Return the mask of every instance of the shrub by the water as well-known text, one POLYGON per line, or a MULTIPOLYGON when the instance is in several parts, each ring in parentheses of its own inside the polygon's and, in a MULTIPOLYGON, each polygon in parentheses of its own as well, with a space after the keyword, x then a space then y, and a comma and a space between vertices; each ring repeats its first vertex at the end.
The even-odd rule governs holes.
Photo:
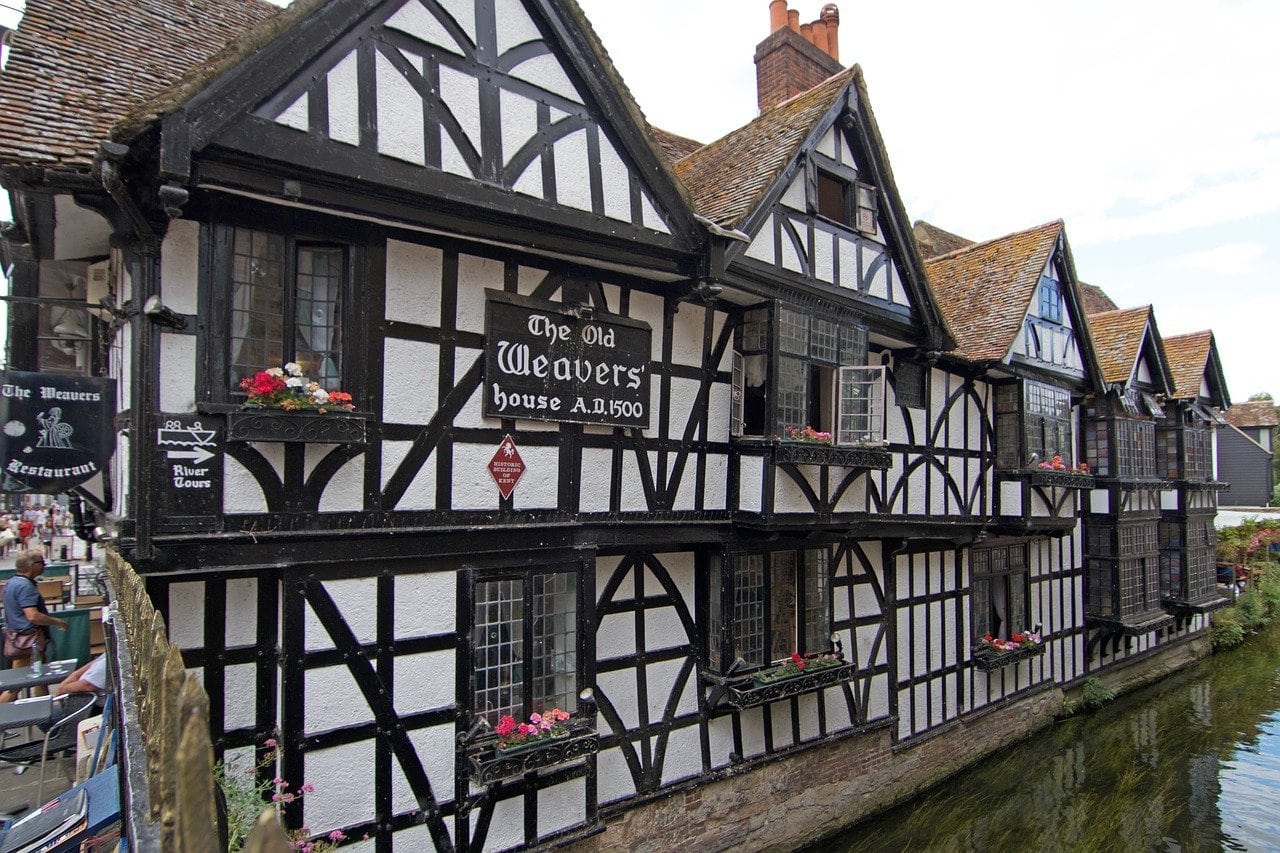
POLYGON ((1091 676, 1084 681, 1082 688, 1082 700, 1084 707, 1090 710, 1094 710, 1111 701, 1117 696, 1115 689, 1107 685, 1095 676, 1091 676))
POLYGON ((1212 624, 1212 641, 1215 649, 1221 650, 1235 647, 1242 643, 1245 637, 1246 633, 1233 607, 1214 612, 1212 624))

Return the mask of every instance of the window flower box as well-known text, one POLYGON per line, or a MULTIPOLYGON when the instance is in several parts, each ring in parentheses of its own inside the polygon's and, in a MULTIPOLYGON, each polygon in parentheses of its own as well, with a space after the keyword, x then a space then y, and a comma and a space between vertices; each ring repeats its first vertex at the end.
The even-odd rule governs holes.
POLYGON ((497 735, 487 735, 464 746, 465 765, 470 778, 476 785, 485 786, 541 769, 555 767, 573 762, 599 752, 599 738, 593 725, 586 719, 572 719, 564 724, 565 732, 555 736, 536 739, 499 748, 497 735))
POLYGON ((1044 470, 1036 469, 1027 472, 1028 481, 1031 485, 1068 488, 1073 489, 1092 489, 1096 483, 1095 477, 1089 473, 1077 471, 1061 470, 1044 470))
POLYGON ((1038 634, 1029 633, 1015 634, 1011 640, 1005 641, 985 636, 972 653, 972 661, 976 668, 983 671, 993 671, 1013 663, 1043 655, 1046 646, 1038 634))
MULTIPOLYGON (((851 679, 856 671, 855 665, 836 657, 821 660, 830 662, 794 670, 783 671, 786 665, 760 673, 736 677, 703 672, 703 680, 714 687, 709 697, 714 705, 741 710, 759 706, 841 684, 851 679)), ((817 658, 809 662, 816 665, 817 658)))
POLYGON ((805 441, 783 441, 776 444, 774 450, 774 464, 811 465, 833 465, 851 468, 885 470, 889 468, 891 461, 890 454, 881 447, 869 446, 843 446, 805 441))
POLYGON ((245 442, 263 442, 353 444, 362 445, 367 443, 365 416, 356 414, 308 411, 291 412, 271 409, 246 409, 227 414, 227 440, 245 442))

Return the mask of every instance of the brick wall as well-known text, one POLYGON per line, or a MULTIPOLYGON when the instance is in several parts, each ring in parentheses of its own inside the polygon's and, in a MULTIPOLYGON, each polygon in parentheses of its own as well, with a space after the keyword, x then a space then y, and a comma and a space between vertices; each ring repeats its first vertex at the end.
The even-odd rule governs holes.
POLYGON ((785 27, 774 32, 757 46, 755 56, 757 71, 758 102, 761 112, 817 85, 842 69, 842 65, 793 30, 785 27))

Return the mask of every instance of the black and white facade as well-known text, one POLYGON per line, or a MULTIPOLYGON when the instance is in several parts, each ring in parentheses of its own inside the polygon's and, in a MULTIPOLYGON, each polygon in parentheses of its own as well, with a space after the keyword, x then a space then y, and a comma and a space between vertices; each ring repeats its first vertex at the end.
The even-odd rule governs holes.
MULTIPOLYGON (((235 54, 130 115, 86 172, 6 171, 19 223, 6 237, 18 291, 46 298, 58 284, 94 303, 82 353, 66 331, 14 337, 115 377, 121 407, 114 468, 80 490, 141 573, 177 644, 208 690, 217 751, 242 760, 278 736, 284 779, 316 789, 285 814, 318 832, 340 827, 359 849, 505 849, 587 836, 635 805, 843 738, 885 730, 904 751, 978 710, 1079 680, 1133 645, 1107 626, 1155 614, 1194 634, 1208 617, 1163 611, 1152 538, 1149 598, 1129 604, 1124 532, 1212 512, 1213 489, 1171 486, 1100 449, 1099 426, 1138 418, 1155 443, 1160 368, 1137 363, 1131 388, 1105 392, 1086 333, 1064 236, 1049 243, 1019 331, 996 362, 963 357, 930 285, 856 70, 830 78, 798 117, 793 101, 770 112, 799 129, 768 181, 732 222, 713 222, 659 149, 575 4, 562 0, 300 0, 235 54), (244 410, 240 380, 287 362, 354 399, 350 414, 244 410), (495 761, 492 725, 554 707, 572 712, 571 735, 555 750, 495 761), (994 666, 973 657, 976 641, 1042 627, 1045 653, 994 666), (1080 460, 1079 448, 1102 479, 1092 486, 1036 469, 1030 458, 1080 460), (838 661, 793 681, 752 680, 794 654, 838 661), (524 468, 513 488, 500 490, 490 462, 513 449, 524 468), (1112 605, 1095 593, 1119 576, 1112 605)), ((1164 623, 1136 635, 1136 651, 1155 646, 1164 623)))

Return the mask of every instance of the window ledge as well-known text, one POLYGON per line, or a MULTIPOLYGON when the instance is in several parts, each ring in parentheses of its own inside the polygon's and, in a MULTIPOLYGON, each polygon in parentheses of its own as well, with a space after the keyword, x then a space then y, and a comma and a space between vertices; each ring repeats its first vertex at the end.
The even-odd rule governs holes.
POLYGON ((557 767, 597 753, 599 748, 599 738, 592 723, 584 718, 568 722, 568 733, 560 737, 501 751, 497 750, 497 735, 489 735, 464 745, 465 760, 470 778, 476 785, 485 786, 544 768, 557 767))
POLYGON ((1064 471, 1033 469, 1019 469, 999 472, 999 478, 1006 480, 1025 480, 1032 485, 1058 487, 1074 489, 1092 489, 1098 481, 1094 475, 1064 471))
POLYGON ((1036 646, 1022 647, 1012 651, 998 652, 991 650, 982 649, 974 651, 971 656, 972 664, 979 670, 989 672, 994 671, 1011 664, 1043 655, 1045 651, 1045 643, 1036 646))
POLYGON ((1174 481, 1156 478, 1109 477, 1097 476, 1094 484, 1098 486, 1117 486, 1125 490, 1150 489, 1166 489, 1174 487, 1174 481))
POLYGON ((366 429, 367 415, 359 413, 322 413, 311 411, 292 412, 270 409, 244 409, 227 413, 227 441, 239 442, 321 443, 362 445, 367 442, 366 429))
POLYGON ((1086 615, 1086 625, 1090 627, 1101 627, 1108 628, 1117 633, 1129 636, 1139 636, 1168 626, 1173 624, 1175 617, 1162 611, 1120 618, 1086 615))
POLYGON ((1231 605, 1232 601, 1229 597, 1214 593, 1202 598, 1193 600, 1166 599, 1164 605, 1171 613, 1177 616, 1184 616, 1196 614, 1204 614, 1231 605))
POLYGON ((743 710, 844 683, 854 676, 857 667, 851 662, 842 662, 837 665, 766 683, 758 683, 752 674, 728 677, 705 671, 701 672, 703 680, 715 688, 712 695, 719 694, 717 706, 743 710))
POLYGON ((880 447, 870 446, 848 446, 830 445, 811 442, 795 442, 781 441, 774 446, 774 464, 815 465, 833 465, 851 468, 885 470, 890 467, 891 459, 889 452, 880 447))

